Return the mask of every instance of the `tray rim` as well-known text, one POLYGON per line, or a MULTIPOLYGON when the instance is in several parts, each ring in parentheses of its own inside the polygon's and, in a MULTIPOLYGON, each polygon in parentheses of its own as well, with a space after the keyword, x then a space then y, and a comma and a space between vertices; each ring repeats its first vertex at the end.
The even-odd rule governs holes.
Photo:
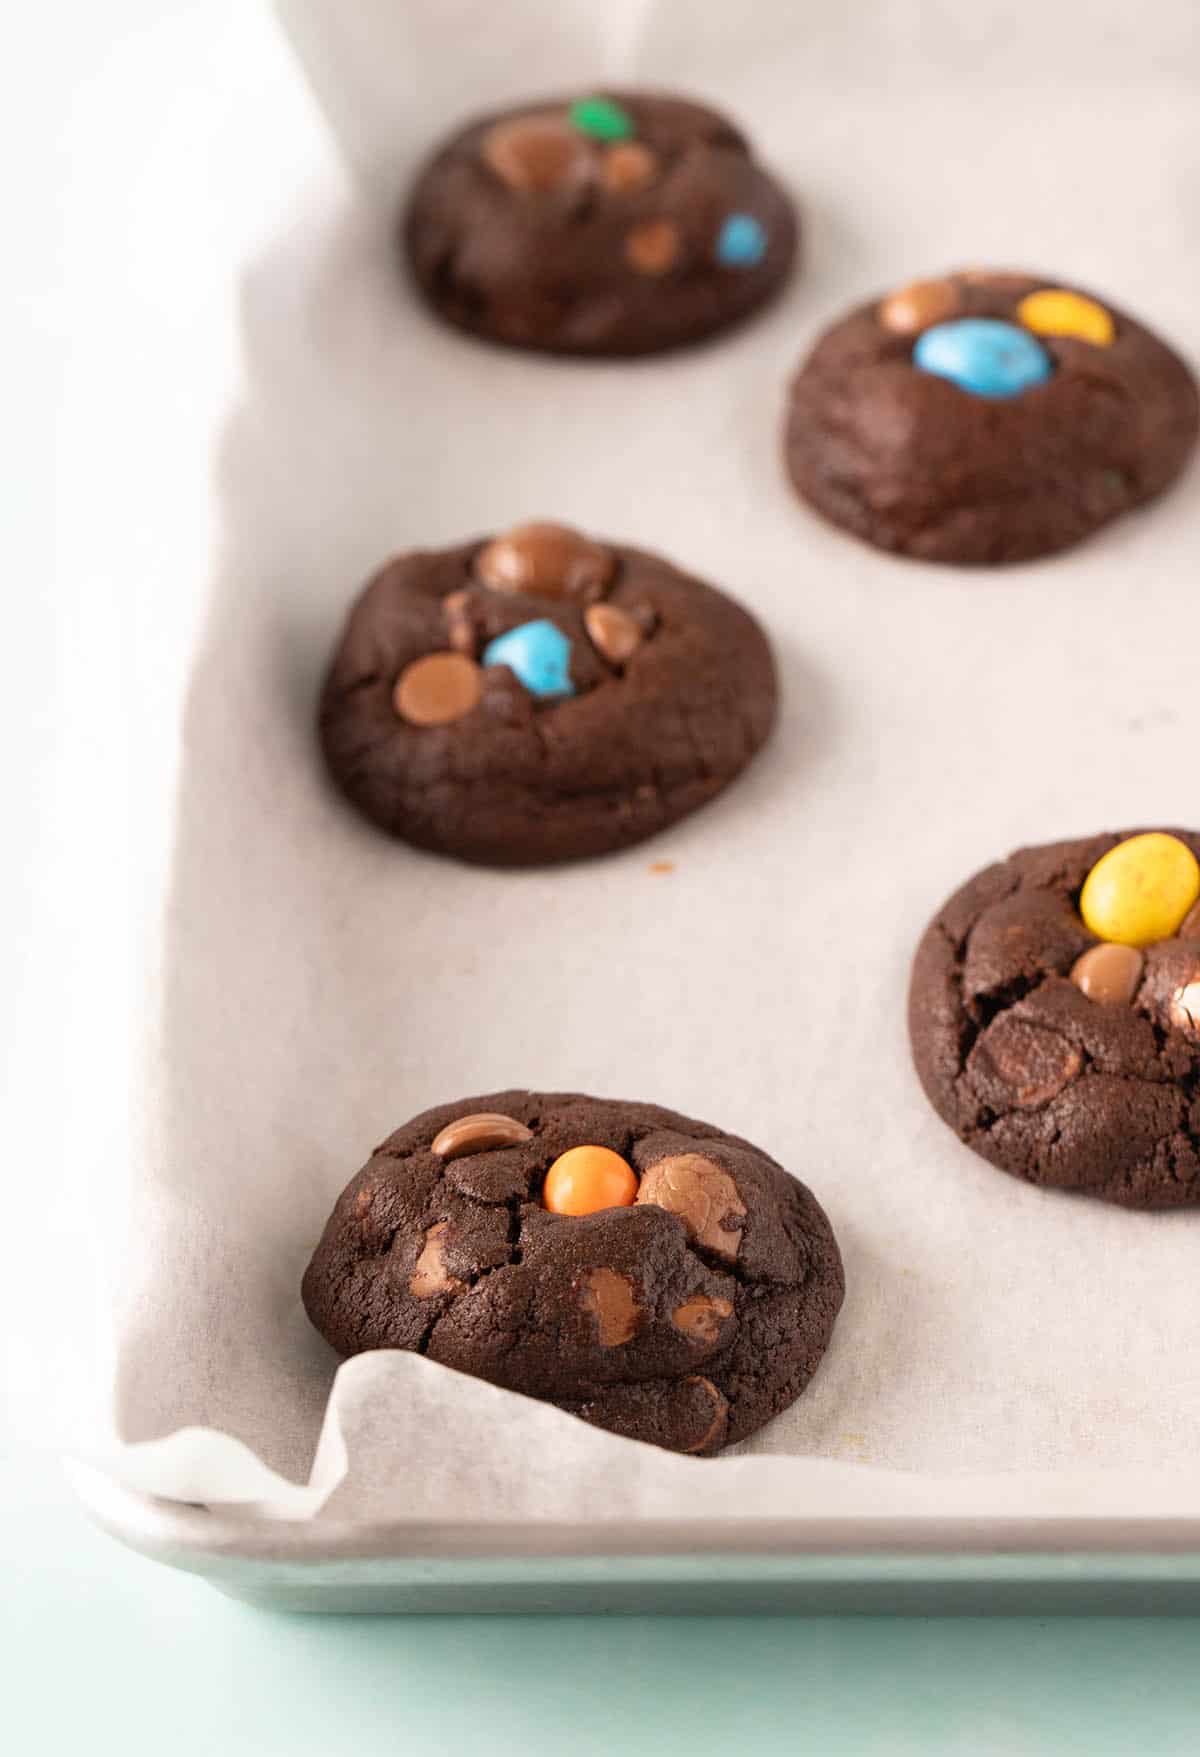
POLYGON ((628 1522, 430 1521, 366 1522, 245 1518, 199 1505, 169 1502, 132 1489, 97 1471, 77 1467, 68 1474, 87 1513, 113 1537, 142 1553, 203 1571, 203 1559, 312 1569, 348 1564, 554 1564, 620 1560, 635 1563, 681 1560, 742 1563, 953 1564, 1012 1562, 1151 1568, 1166 1566, 1200 1575, 1200 1517, 1144 1515, 1132 1518, 992 1515, 975 1517, 894 1514, 878 1517, 650 1520, 638 1523, 639 1545, 630 1544, 628 1522))

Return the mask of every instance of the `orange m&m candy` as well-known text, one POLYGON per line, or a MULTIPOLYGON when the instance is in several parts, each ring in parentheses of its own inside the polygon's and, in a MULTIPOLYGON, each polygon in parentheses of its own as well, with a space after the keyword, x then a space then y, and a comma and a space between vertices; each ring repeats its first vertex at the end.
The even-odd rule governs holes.
POLYGON ((580 1216, 606 1209, 634 1204, 638 1188, 638 1178, 631 1166, 615 1151, 601 1146, 582 1145, 569 1149, 556 1159, 547 1173, 543 1188, 543 1201, 546 1208, 558 1214, 580 1216))

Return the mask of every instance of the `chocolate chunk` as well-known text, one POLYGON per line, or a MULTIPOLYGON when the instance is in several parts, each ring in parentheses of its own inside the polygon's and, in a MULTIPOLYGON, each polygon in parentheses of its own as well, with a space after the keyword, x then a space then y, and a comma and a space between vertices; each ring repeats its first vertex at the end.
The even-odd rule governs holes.
POLYGON ((584 1310, 594 1319, 600 1344, 605 1348, 619 1347, 630 1341, 640 1328, 641 1312, 635 1297, 633 1283, 630 1277, 606 1267, 598 1267, 588 1271, 583 1283, 580 1302, 584 1310))
POLYGON ((685 1386, 698 1392, 707 1402, 708 1424, 694 1441, 683 1449, 686 1453, 699 1454, 716 1449, 723 1441, 727 1427, 729 1406, 727 1400, 718 1387, 705 1377, 694 1375, 684 1380, 685 1386))
POLYGON ((734 1308, 731 1300, 702 1294, 692 1294, 671 1312, 671 1320, 675 1327, 694 1340, 709 1345, 716 1341, 725 1320, 732 1315, 734 1308))
POLYGON ((989 1089, 999 1084, 1014 1103, 1025 1109, 1046 1104, 1060 1093, 1079 1072, 1083 1061, 1078 1050, 1058 1035, 1010 1015, 1003 1015, 986 1031, 972 1053, 968 1067, 989 1089))
POLYGON ((431 1151, 446 1159, 454 1159, 464 1155, 485 1152, 532 1139, 532 1131, 516 1119, 499 1113, 476 1113, 456 1119, 441 1130, 432 1142, 431 1151))
POLYGON ((1194 941, 1175 938, 1150 947, 1145 954, 1146 974, 1139 1001, 1159 1024, 1194 1039, 1200 1029, 1200 949, 1194 941))
POLYGON ((448 1223, 443 1221, 429 1228, 425 1235, 425 1242, 409 1282, 409 1292, 414 1298, 423 1299, 446 1293, 458 1294, 464 1291, 465 1283, 449 1274, 445 1265, 443 1252, 448 1223))
POLYGON ((644 640, 644 630, 638 619, 631 613, 613 604, 594 604, 588 606, 584 614, 585 625, 592 643, 606 660, 614 666, 624 665, 644 640))
POLYGON ((741 1221, 747 1214, 732 1177, 724 1168, 700 1153, 684 1153, 660 1160, 643 1172, 636 1202, 654 1204, 681 1218, 690 1238, 730 1263, 736 1259, 742 1241, 741 1221))
POLYGON ((426 727, 446 725, 464 717, 476 707, 482 697, 482 679, 480 668, 461 652, 435 652, 415 660, 404 669, 396 683, 393 700, 396 713, 412 725, 426 727))

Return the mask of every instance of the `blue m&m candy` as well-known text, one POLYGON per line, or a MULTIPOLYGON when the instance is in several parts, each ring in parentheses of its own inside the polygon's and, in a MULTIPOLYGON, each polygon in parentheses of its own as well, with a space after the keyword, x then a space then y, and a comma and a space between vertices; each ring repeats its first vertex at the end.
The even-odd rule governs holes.
POLYGON ((569 674, 571 643, 567 636, 552 622, 546 619, 538 619, 520 625, 493 639, 484 650, 481 661, 484 667, 503 665, 508 667, 531 694, 540 697, 561 697, 574 695, 575 690, 569 674))
POLYGON ((920 369, 949 380, 968 392, 986 398, 1011 398, 1051 377, 1053 367, 1048 353, 1028 330, 1001 320, 982 318, 963 318, 938 324, 922 332, 913 349, 913 364, 920 369))
POLYGON ((736 212, 727 216, 721 228, 717 242, 717 259, 725 267, 753 267, 761 262, 767 251, 767 236, 762 224, 752 215, 742 212, 736 212))

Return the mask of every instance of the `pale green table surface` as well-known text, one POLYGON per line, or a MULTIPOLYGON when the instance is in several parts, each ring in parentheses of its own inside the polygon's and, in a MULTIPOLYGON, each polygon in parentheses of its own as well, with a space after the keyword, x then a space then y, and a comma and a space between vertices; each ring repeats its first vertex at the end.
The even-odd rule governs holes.
POLYGON ((341 1757, 476 1750, 495 1754, 753 1753, 970 1753, 972 1757, 1020 1757, 1024 1754, 1195 1753, 1200 1747, 1200 1619, 532 1618, 308 1618, 257 1612, 125 1551, 86 1523, 51 1468, 12 1456, 0 1466, 0 1566, 4 1583, 3 1722, 6 1748, 25 1757, 91 1752, 182 1757, 203 1753, 341 1757))

